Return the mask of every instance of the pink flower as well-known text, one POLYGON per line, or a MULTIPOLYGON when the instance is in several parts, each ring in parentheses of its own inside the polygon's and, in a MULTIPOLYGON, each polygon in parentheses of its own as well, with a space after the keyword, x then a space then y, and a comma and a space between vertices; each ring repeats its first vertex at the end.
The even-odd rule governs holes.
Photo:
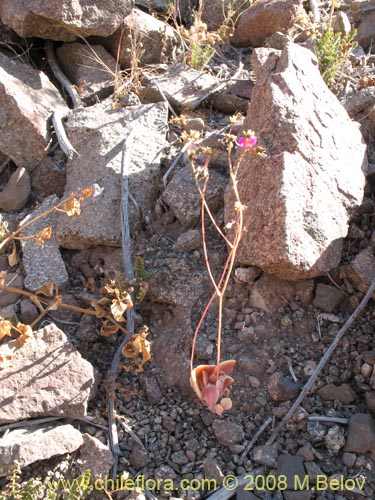
POLYGON ((257 143, 257 138, 254 136, 250 135, 248 136, 243 136, 238 138, 236 142, 237 146, 241 148, 241 149, 245 149, 245 150, 253 148, 257 143))
POLYGON ((232 405, 231 400, 227 396, 229 392, 229 386, 233 383, 233 379, 229 375, 232 371, 235 364, 235 360, 227 360, 219 364, 219 366, 213 365, 200 365, 191 372, 190 381, 191 385, 195 392, 201 400, 208 408, 211 412, 221 415, 226 410, 230 409, 232 405))

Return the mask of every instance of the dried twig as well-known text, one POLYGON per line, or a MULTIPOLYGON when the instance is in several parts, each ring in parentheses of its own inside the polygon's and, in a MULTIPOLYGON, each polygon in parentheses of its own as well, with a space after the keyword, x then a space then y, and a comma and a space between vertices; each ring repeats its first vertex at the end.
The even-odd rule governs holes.
POLYGON ((168 108, 173 116, 175 117, 179 116, 178 115, 173 108, 166 97, 164 93, 160 87, 157 81, 155 79, 155 84, 162 98, 165 102, 167 104, 168 108))
POLYGON ((23 428, 35 426, 47 423, 58 420, 60 420, 65 417, 43 417, 45 418, 41 418, 32 420, 25 420, 7 424, 6 425, 0 426, 0 433, 5 432, 12 429, 19 428, 23 428))
POLYGON ((349 419, 347 418, 338 417, 324 416, 317 416, 313 415, 315 416, 310 416, 309 415, 308 420, 313 421, 318 421, 331 423, 335 423, 344 424, 344 425, 349 423, 349 419))
POLYGON ((272 421, 272 417, 269 417, 259 428, 250 441, 241 455, 237 465, 241 465, 244 461, 249 452, 252 448, 260 436, 264 431, 271 423, 272 421))
POLYGON ((193 141, 188 141, 182 148, 168 169, 164 175, 162 179, 164 187, 168 186, 167 185, 167 181, 169 176, 176 166, 185 152, 186 152, 191 145, 193 141))
POLYGON ((61 84, 68 93, 70 95, 74 108, 78 107, 82 104, 78 93, 72 84, 68 79, 63 73, 60 68, 57 62, 54 51, 53 42, 49 40, 46 43, 46 50, 47 60, 50 67, 55 77, 61 84))
POLYGON ((141 448, 146 451, 146 449, 140 438, 136 435, 129 425, 125 422, 123 418, 119 416, 116 417, 116 418, 121 427, 124 429, 141 448))
MULTIPOLYGON (((134 273, 131 256, 131 242, 128 212, 129 192, 128 177, 131 148, 134 136, 133 130, 124 142, 122 153, 121 168, 122 180, 121 184, 122 194, 121 214, 122 236, 122 243, 125 277, 130 280, 134 280, 134 273)), ((120 455, 120 450, 118 440, 118 434, 116 422, 115 407, 115 400, 116 380, 119 364, 123 349, 129 340, 128 338, 124 338, 117 350, 112 361, 109 372, 108 407, 109 440, 114 457, 114 463, 112 467, 112 479, 116 479, 117 474, 118 462, 120 455)), ((134 318, 132 309, 128 308, 126 312, 127 322, 127 329, 131 335, 134 333, 134 318)))
POLYGON ((264 474, 264 470, 261 468, 257 468, 250 472, 245 473, 245 474, 238 477, 233 476, 233 481, 228 483, 228 482, 214 493, 208 497, 211 500, 226 500, 232 497, 239 488, 243 488, 251 482, 251 477, 255 477, 258 475, 264 474))
POLYGON ((336 348, 342 338, 360 314, 362 313, 375 290, 375 275, 366 294, 356 309, 348 319, 341 329, 337 333, 333 341, 323 356, 312 374, 302 390, 300 394, 284 417, 274 431, 267 443, 268 445, 273 443, 279 432, 283 429, 308 393, 324 367, 326 363, 336 348))

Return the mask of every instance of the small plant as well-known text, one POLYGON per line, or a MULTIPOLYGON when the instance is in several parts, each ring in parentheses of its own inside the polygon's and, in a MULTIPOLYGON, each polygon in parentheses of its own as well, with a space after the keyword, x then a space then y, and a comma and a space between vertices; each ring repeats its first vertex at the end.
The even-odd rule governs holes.
POLYGON ((229 133, 224 137, 228 152, 230 182, 235 198, 234 206, 235 212, 235 218, 226 226, 232 235, 231 239, 227 237, 215 220, 206 200, 206 191, 209 179, 209 160, 211 153, 210 149, 193 146, 200 135, 194 130, 189 136, 185 136, 185 140, 190 142, 189 155, 190 162, 201 199, 201 223, 204 257, 208 273, 214 288, 214 291, 199 321, 194 334, 190 364, 190 382, 193 389, 204 405, 211 411, 219 415, 231 408, 232 403, 229 397, 229 387, 234 381, 231 375, 235 364, 235 360, 221 361, 222 318, 224 298, 235 262, 236 254, 243 232, 243 214, 246 207, 241 202, 238 190, 237 181, 238 172, 244 157, 248 154, 255 154, 265 157, 265 150, 257 144, 257 139, 253 132, 249 130, 236 140, 235 136, 229 133), (215 298, 218 299, 217 355, 215 365, 200 365, 194 369, 194 355, 197 336, 205 317, 215 298), (207 214, 218 233, 226 243, 230 250, 219 279, 215 279, 210 263, 206 241, 205 218, 207 214), (232 151, 235 143, 241 152, 235 164, 232 163, 232 151), (198 165, 197 160, 200 153, 205 154, 205 161, 203 166, 198 165))
POLYGON ((314 37, 314 42, 319 63, 320 72, 327 86, 332 86, 338 71, 347 60, 350 52, 357 44, 354 40, 356 33, 355 29, 344 35, 340 32, 336 33, 333 30, 330 24, 319 36, 314 37))
POLYGON ((27 481, 21 482, 21 468, 16 461, 12 474, 7 478, 8 482, 3 493, 0 494, 0 500, 35 500, 39 499, 48 500, 85 500, 92 491, 94 487, 90 484, 91 478, 91 474, 88 469, 78 477, 72 480, 62 479, 55 481, 45 480, 43 483, 40 478, 32 478, 27 481))

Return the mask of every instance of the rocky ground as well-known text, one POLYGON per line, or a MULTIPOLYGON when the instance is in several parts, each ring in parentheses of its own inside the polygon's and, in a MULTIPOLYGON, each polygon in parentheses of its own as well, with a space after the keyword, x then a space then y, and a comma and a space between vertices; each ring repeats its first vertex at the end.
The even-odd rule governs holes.
MULTIPOLYGON (((284 428, 274 432, 340 329, 360 303, 375 274, 375 170, 374 57, 372 47, 374 5, 369 2, 345 2, 334 19, 339 29, 358 28, 360 45, 349 55, 332 88, 339 100, 328 91, 309 53, 311 28, 298 13, 301 1, 259 1, 241 17, 230 44, 220 44, 205 71, 194 70, 176 58, 176 31, 145 12, 147 6, 118 1, 118 20, 105 1, 100 25, 86 13, 74 13, 69 30, 56 5, 50 27, 23 17, 24 12, 5 0, 1 6, 2 35, 0 103, 5 111, 0 146, 2 154, 0 208, 10 231, 58 203, 61 197, 92 183, 98 187, 95 196, 83 202, 81 215, 72 220, 54 212, 21 234, 32 235, 51 224, 55 235, 40 248, 31 238, 19 243, 20 261, 10 262, 5 254, 0 255, 1 268, 7 271, 6 284, 33 293, 48 280, 58 284, 63 302, 77 308, 50 310, 33 328, 36 333, 8 359, 7 355, 17 339, 5 336, 0 347, 0 424, 0 484, 7 499, 6 484, 17 459, 22 465, 22 478, 72 479, 88 469, 104 482, 114 462, 108 429, 108 399, 114 385, 107 374, 124 335, 101 336, 101 320, 76 309, 88 307, 105 280, 123 270, 120 217, 120 185, 122 138, 137 130, 129 176, 131 200, 129 212, 133 253, 144 263, 148 292, 136 309, 136 328, 148 327, 152 358, 138 375, 129 359, 121 356, 114 394, 120 452, 117 477, 137 480, 137 491, 92 491, 87 498, 214 498, 309 500, 373 499, 375 495, 375 347, 374 343, 375 319, 373 298, 339 344, 303 402, 284 428), (200 201, 186 155, 172 165, 183 148, 182 131, 201 130, 204 145, 213 148, 207 199, 221 227, 231 220, 233 207, 228 186, 228 161, 221 139, 230 126, 229 115, 239 110, 248 115, 236 132, 253 128, 267 151, 267 160, 246 157, 239 182, 247 209, 243 242, 225 298, 222 359, 236 359, 231 396, 233 408, 220 417, 208 411, 190 389, 188 360, 194 331, 212 291, 205 264, 200 223, 200 201), (139 58, 144 78, 132 68, 133 86, 117 89, 112 76, 98 77, 98 67, 85 68, 86 45, 74 40, 77 34, 87 37, 111 72, 116 70, 117 28, 126 15, 125 29, 138 32, 145 49, 139 58), (58 63, 79 91, 77 107, 65 100, 50 58, 45 57, 46 40, 53 40, 58 63), (67 151, 44 131, 53 110, 66 115, 67 151), (30 65, 10 56, 25 49, 30 65), (171 121, 172 109, 183 117, 171 121)), ((195 351, 197 364, 214 364, 216 359, 217 306, 215 301, 200 330, 195 351)), ((0 292, 1 317, 31 325, 39 312, 26 295, 0 292)), ((227 246, 208 219, 206 237, 213 273, 218 277, 227 256, 227 246)), ((214 30, 222 23, 220 5, 205 3, 202 19, 214 30)), ((125 35, 118 60, 124 68, 131 68, 129 38, 125 35)), ((30 0, 26 10, 49 18, 51 13, 30 0)), ((188 26, 189 2, 181 2, 182 16, 188 26)), ((320 5, 321 16, 328 15, 329 5, 320 5)))

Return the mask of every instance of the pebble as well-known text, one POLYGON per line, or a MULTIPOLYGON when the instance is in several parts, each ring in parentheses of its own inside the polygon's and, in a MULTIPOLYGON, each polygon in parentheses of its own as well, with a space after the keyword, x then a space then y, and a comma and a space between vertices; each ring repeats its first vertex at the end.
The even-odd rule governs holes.
POLYGON ((364 363, 361 367, 361 374, 366 378, 370 378, 373 371, 373 366, 367 363, 364 363))
POLYGON ((345 404, 350 404, 357 398, 355 393, 349 384, 342 384, 338 386, 331 384, 327 384, 317 391, 318 395, 324 400, 330 401, 337 400, 341 401, 345 404))
POLYGON ((244 437, 244 432, 242 426, 228 420, 223 420, 215 419, 212 425, 215 436, 219 443, 226 446, 230 446, 243 441, 244 437))
POLYGON ((329 429, 327 433, 324 438, 325 443, 327 448, 333 455, 337 455, 341 449, 345 444, 345 439, 343 435, 339 426, 335 425, 329 429))
POLYGON ((130 462, 132 466, 135 470, 139 470, 146 466, 149 462, 150 460, 147 451, 138 446, 134 446, 132 449, 131 453, 130 462))
POLYGON ((203 466, 204 474, 207 479, 215 479, 217 483, 218 484, 222 484, 223 479, 224 475, 222 471, 217 463, 214 459, 209 458, 205 460, 204 459, 203 466))
POLYGON ((356 461, 356 454, 348 452, 344 452, 342 458, 343 463, 346 467, 351 468, 353 467, 356 461))
POLYGON ((304 459, 306 461, 310 461, 314 460, 314 455, 313 450, 310 444, 307 444, 299 449, 298 452, 304 459))
POLYGON ((156 378, 152 377, 144 376, 145 377, 141 377, 141 383, 145 391, 148 402, 152 405, 155 405, 159 403, 162 397, 162 395, 157 381, 156 378))
POLYGON ((255 389, 259 387, 260 386, 260 382, 259 379, 254 376, 249 376, 248 379, 250 386, 255 389))
POLYGON ((312 483, 316 483, 317 476, 322 475, 324 474, 322 470, 318 465, 317 463, 312 461, 309 461, 304 463, 307 475, 308 475, 312 483))
POLYGON ((171 454, 171 459, 175 464, 182 465, 189 463, 189 460, 184 451, 178 451, 176 452, 171 454))
POLYGON ((268 383, 268 391, 272 400, 277 401, 285 401, 293 399, 297 396, 301 388, 301 384, 293 381, 292 379, 285 377, 279 372, 276 372, 270 376, 268 383))
POLYGON ((309 421, 307 424, 307 430, 313 441, 314 442, 320 441, 323 439, 327 432, 327 428, 319 422, 317 421, 309 421))
POLYGON ((267 466, 267 467, 276 468, 278 459, 278 447, 277 443, 272 445, 268 445, 260 446, 255 447, 252 454, 252 457, 255 463, 267 466))
POLYGON ((310 377, 317 365, 317 364, 315 361, 311 360, 307 360, 304 364, 303 372, 306 377, 310 377))

